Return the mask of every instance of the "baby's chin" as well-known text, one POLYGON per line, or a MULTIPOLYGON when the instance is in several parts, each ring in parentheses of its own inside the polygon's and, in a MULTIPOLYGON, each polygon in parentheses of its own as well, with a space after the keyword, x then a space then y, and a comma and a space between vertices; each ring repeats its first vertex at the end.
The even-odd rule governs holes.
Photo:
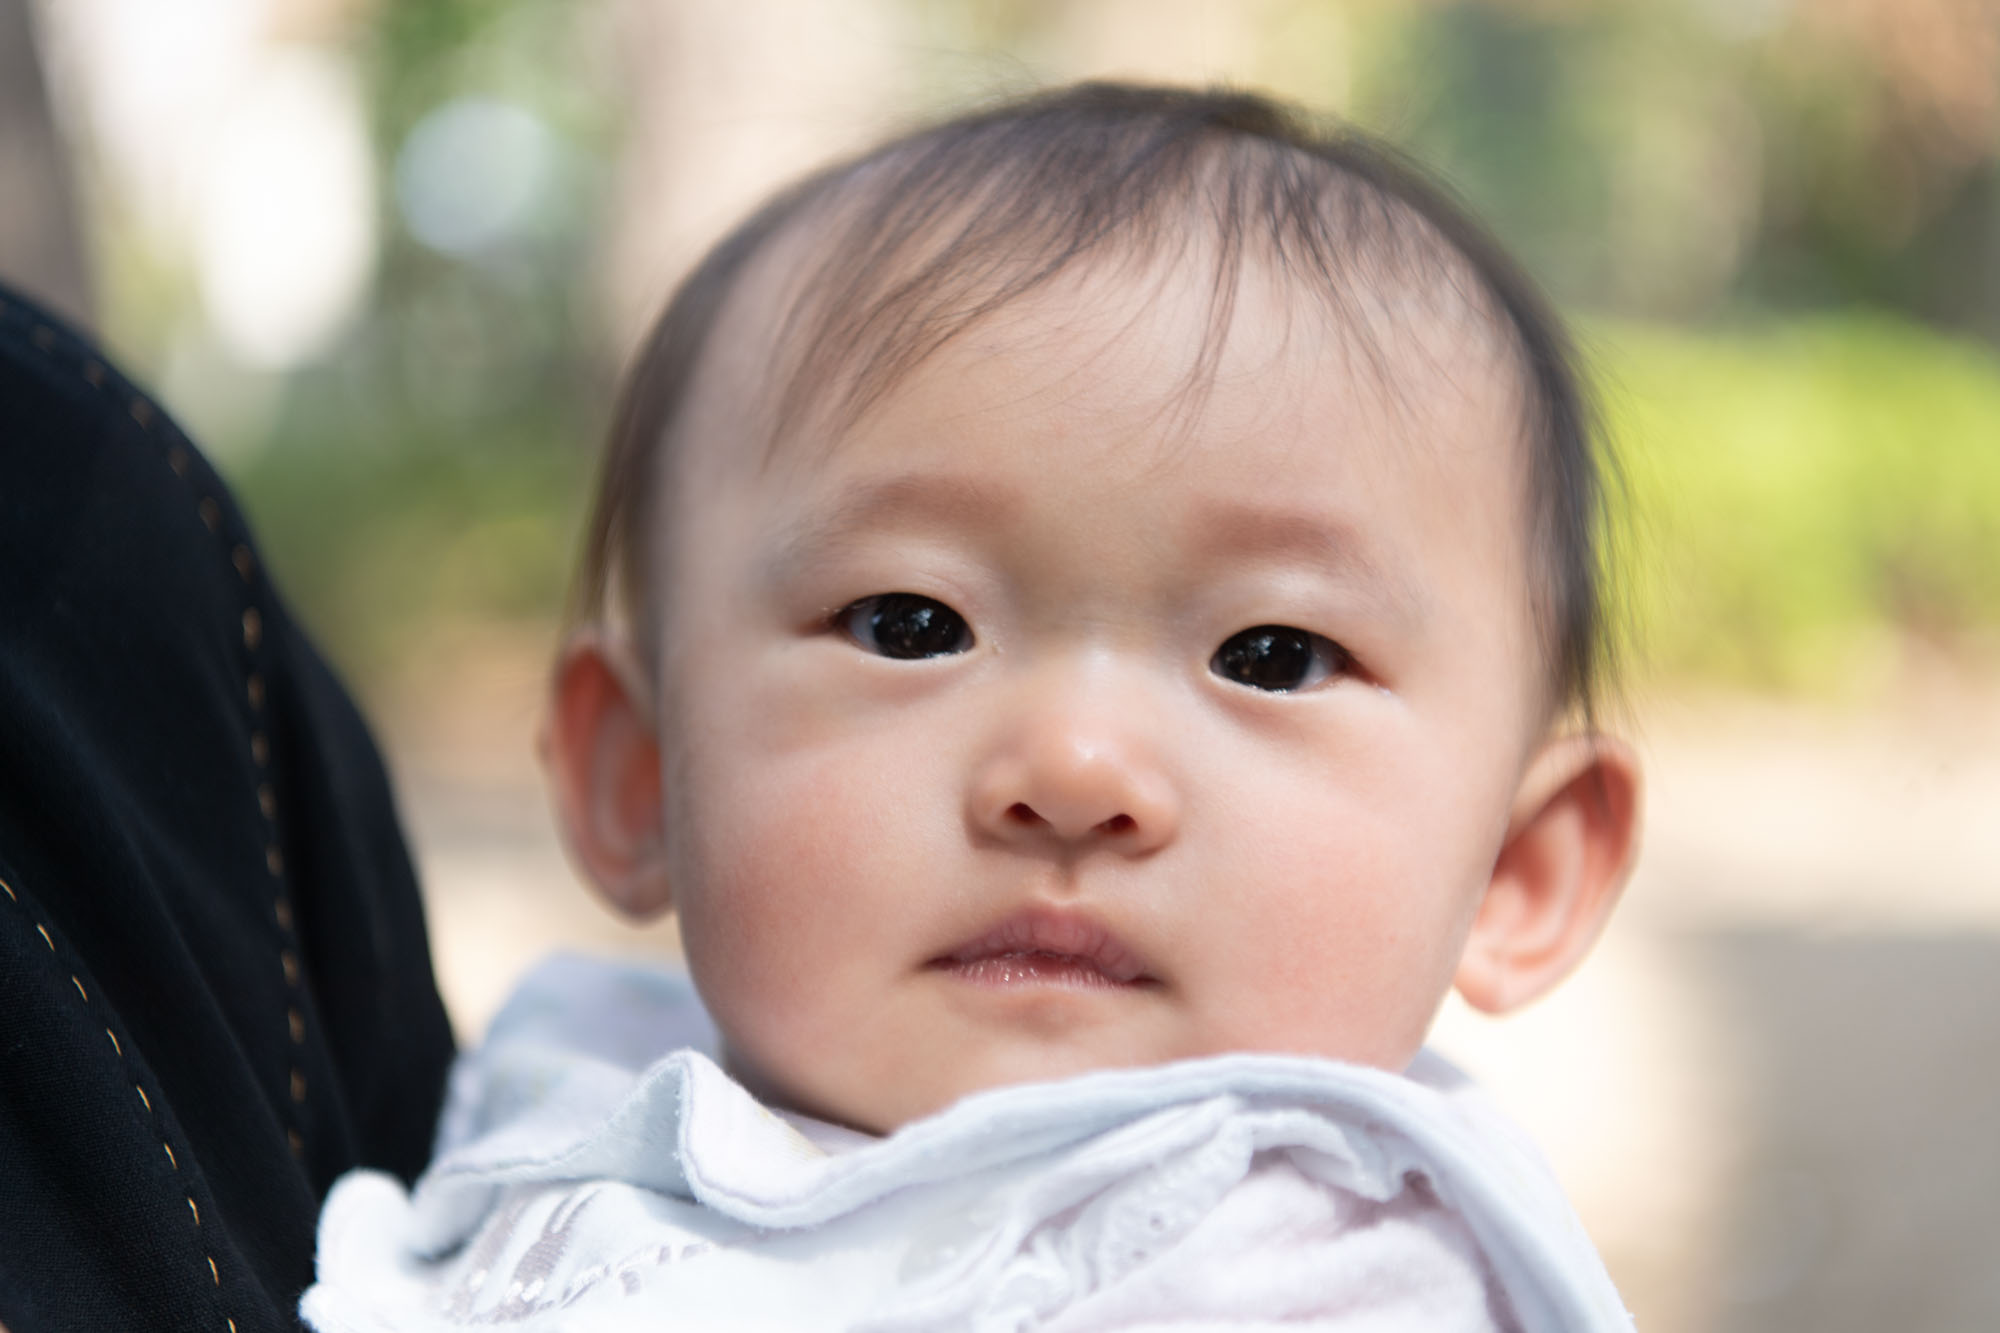
POLYGON ((721 1066, 765 1105, 871 1135, 885 1136, 906 1125, 939 1114, 965 1098, 998 1088, 1057 1081, 1106 1070, 1152 1067, 1189 1060, 1235 1054, 1270 1054, 1328 1059, 1401 1073, 1415 1057, 1418 1047, 1374 1050, 1353 1055, 1274 1042, 1193 1049, 1168 1055, 1120 1057, 1071 1049, 995 1051, 951 1071, 934 1071, 908 1080, 876 1079, 868 1087, 849 1087, 832 1078, 821 1088, 799 1079, 776 1079, 763 1075, 753 1064, 725 1046, 721 1066))
POLYGON ((905 1125, 939 1114, 969 1096, 998 1088, 1056 1081, 1104 1069, 1138 1067, 1167 1061, 1084 1059, 1069 1051, 1034 1062, 1017 1058, 969 1062, 967 1067, 948 1071, 934 1070, 903 1080, 875 1078, 866 1086, 850 1086, 845 1079, 829 1078, 817 1084, 806 1078, 777 1079, 765 1075, 751 1062, 725 1047, 721 1067, 767 1106, 873 1135, 886 1136, 905 1125))

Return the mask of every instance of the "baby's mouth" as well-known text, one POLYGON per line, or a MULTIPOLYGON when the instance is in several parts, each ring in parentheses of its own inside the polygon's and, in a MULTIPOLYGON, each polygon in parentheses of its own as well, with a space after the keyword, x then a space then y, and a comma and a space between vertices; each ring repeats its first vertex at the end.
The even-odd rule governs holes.
POLYGON ((1021 912, 927 965, 931 969, 948 972, 973 984, 993 987, 1048 986, 1073 989, 1154 986, 1159 983, 1146 972, 1143 962, 1099 923, 1072 912, 1038 908, 1021 912))

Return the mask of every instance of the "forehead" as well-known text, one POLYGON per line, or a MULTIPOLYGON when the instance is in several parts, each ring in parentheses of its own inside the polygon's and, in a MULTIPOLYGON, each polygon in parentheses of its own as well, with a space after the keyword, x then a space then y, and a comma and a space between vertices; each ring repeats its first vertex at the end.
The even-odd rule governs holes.
MULTIPOLYGON (((1525 516, 1524 376, 1477 279, 1452 255, 1424 265, 1386 261, 1333 288, 1283 261, 1194 231, 1171 253, 1152 245, 1094 256, 962 323, 913 364, 887 365, 898 349, 824 345, 824 230, 801 225, 781 234, 748 270, 722 313, 675 435, 669 490, 678 501, 704 506, 727 481, 810 468, 862 442, 920 452, 925 441, 860 428, 886 413, 1001 416, 1023 423, 1039 414, 1117 416, 1080 433, 1065 461, 1073 467, 1142 465, 1139 440, 1163 447, 1151 464, 1184 448, 1193 436, 1233 442, 1236 484, 1283 490, 1288 451, 1336 452, 1356 466, 1371 462, 1425 470, 1435 482, 1461 472, 1483 473, 1482 497, 1511 516, 1525 516), (1122 450, 1092 449, 1122 439, 1122 450)), ((906 323, 941 322, 942 311, 907 311, 906 323)), ((966 431, 946 429, 934 442, 972 443, 966 431)))
MULTIPOLYGON (((755 475, 769 492, 878 489, 893 504, 914 494, 903 479, 960 478, 992 503, 1057 491, 1067 504, 1042 499, 1042 512, 1068 512, 1084 527, 1105 504, 1134 496, 1177 510, 1327 516, 1350 533, 1398 525, 1409 540, 1450 541, 1487 526, 1511 555, 1522 532, 1524 475, 1515 374, 1482 323, 1423 293, 1371 292, 1333 313, 1261 266, 1246 266, 1233 290, 1217 294, 1208 267, 1100 267, 1075 271, 978 322, 899 379, 853 418, 808 416, 780 438, 755 475)), ((713 459, 719 484, 752 480, 741 456, 713 459)))

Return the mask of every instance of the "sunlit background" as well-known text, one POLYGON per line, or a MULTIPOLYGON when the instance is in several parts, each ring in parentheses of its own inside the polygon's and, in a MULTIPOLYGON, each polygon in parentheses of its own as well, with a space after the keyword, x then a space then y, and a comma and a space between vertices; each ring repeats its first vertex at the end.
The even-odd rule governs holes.
POLYGON ((1437 1034, 1544 1142, 1648 1332, 2000 1328, 2000 499, 2000 0, 1096 0, 44 0, 0 0, 0 274, 96 332, 210 450, 238 487, 288 594, 371 709, 397 770, 429 893, 440 975, 462 1036, 475 1037, 518 967, 551 945, 671 951, 671 927, 631 932, 588 902, 556 851, 537 786, 531 740, 589 465, 623 356, 690 259, 773 184, 889 131, 992 96, 1098 73, 1252 85, 1343 114, 1437 165, 1578 318, 1631 485, 1622 586, 1634 644, 1619 722, 1647 751, 1652 782, 1647 860, 1602 950, 1568 988, 1523 1016, 1491 1025, 1452 1008, 1437 1034))

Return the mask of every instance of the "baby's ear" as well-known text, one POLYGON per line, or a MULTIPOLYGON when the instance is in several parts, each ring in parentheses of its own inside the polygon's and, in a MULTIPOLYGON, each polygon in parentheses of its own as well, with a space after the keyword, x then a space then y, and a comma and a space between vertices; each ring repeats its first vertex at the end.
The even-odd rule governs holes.
POLYGON ((539 743, 564 841, 586 878, 610 904, 636 921, 656 916, 671 906, 664 845, 660 749, 653 716, 630 653, 598 632, 575 635, 565 646, 554 675, 549 709, 539 743))
POLYGON ((1497 1014, 1522 1006, 1549 990, 1578 964, 1599 935, 1626 881, 1637 849, 1641 788, 1638 761, 1630 747, 1610 737, 1571 735, 1551 740, 1532 761, 1517 793, 1506 836, 1455 976, 1455 986, 1471 1006, 1497 1014))

